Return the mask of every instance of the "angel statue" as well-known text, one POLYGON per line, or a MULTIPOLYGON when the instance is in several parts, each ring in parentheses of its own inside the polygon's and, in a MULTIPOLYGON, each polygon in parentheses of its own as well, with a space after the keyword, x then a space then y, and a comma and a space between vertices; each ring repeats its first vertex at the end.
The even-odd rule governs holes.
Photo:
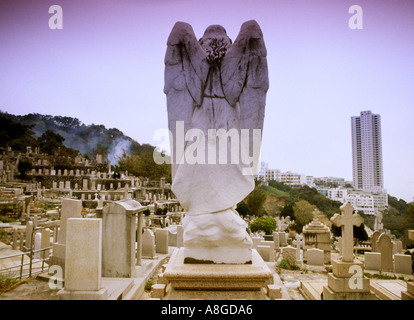
POLYGON ((259 158, 265 108, 266 93, 269 87, 266 50, 261 29, 255 20, 244 22, 238 36, 233 44, 222 25, 213 25, 208 27, 202 37, 198 42, 191 26, 183 22, 176 22, 168 39, 165 60, 165 81, 164 92, 167 98, 168 122, 170 137, 172 168, 172 190, 187 213, 183 221, 184 263, 250 263, 252 258, 252 242, 247 230, 247 224, 238 214, 234 207, 254 189, 254 176, 259 158))

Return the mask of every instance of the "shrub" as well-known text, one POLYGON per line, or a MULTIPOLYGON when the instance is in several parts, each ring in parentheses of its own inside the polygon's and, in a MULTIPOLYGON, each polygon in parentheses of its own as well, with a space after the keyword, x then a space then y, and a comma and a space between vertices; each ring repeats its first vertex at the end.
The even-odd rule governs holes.
POLYGON ((276 220, 272 217, 266 216, 262 216, 251 222, 249 227, 250 227, 251 232, 256 232, 261 231, 265 232, 266 235, 271 235, 276 228, 276 220))

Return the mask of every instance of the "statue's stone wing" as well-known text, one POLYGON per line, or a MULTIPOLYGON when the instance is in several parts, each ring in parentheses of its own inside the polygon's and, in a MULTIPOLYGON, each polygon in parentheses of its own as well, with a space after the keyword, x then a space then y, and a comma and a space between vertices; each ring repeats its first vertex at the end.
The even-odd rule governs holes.
POLYGON ((222 61, 221 70, 221 75, 223 86, 223 90, 226 98, 230 105, 235 106, 238 101, 240 105, 241 129, 263 129, 266 93, 269 87, 267 59, 267 52, 263 38, 263 34, 257 22, 252 20, 246 22, 242 25, 238 36, 222 61))
MULTIPOLYGON (((224 58, 221 65, 221 76, 224 94, 228 103, 232 106, 240 109, 240 130, 249 129, 248 133, 249 139, 248 143, 242 144, 242 158, 248 159, 254 164, 253 169, 249 174, 257 174, 260 155, 260 149, 263 126, 265 111, 266 95, 269 85, 267 59, 267 51, 264 43, 262 31, 256 21, 252 20, 246 22, 242 25, 238 36, 224 58)), ((243 132, 240 139, 244 141, 243 136, 243 132)))
MULTIPOLYGON (((189 128, 193 112, 193 108, 202 104, 202 95, 205 81, 208 75, 208 71, 209 67, 206 59, 207 55, 197 40, 191 25, 183 22, 178 22, 174 25, 167 42, 167 49, 165 59, 165 76, 164 92, 167 97, 168 121, 169 129, 175 139, 176 135, 176 127, 177 121, 184 121, 184 132, 186 132, 189 128)), ((178 163, 175 140, 171 141, 171 149, 174 153, 173 156, 172 175, 174 176, 176 168, 176 163, 178 163)))

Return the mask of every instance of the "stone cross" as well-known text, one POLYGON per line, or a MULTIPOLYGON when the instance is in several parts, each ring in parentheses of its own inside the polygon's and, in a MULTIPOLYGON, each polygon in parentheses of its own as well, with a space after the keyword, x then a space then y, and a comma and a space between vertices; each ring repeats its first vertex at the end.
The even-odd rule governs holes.
POLYGON ((353 214, 354 208, 348 202, 340 207, 342 214, 336 214, 330 219, 337 227, 341 226, 342 232, 342 262, 351 262, 354 260, 353 253, 353 226, 359 226, 365 221, 361 216, 357 214, 353 214))
POLYGON ((304 242, 298 234, 296 237, 296 238, 297 239, 292 242, 295 246, 296 244, 296 260, 298 263, 301 262, 301 258, 300 260, 301 254, 301 245, 302 247, 305 243, 304 242))

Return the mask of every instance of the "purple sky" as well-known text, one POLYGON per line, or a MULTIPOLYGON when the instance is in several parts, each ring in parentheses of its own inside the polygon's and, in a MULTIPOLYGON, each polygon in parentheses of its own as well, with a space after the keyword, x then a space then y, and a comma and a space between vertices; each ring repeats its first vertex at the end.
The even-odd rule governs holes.
POLYGON ((102 124, 109 128, 117 128, 141 143, 160 144, 152 139, 155 130, 167 127, 166 101, 163 92, 164 55, 168 36, 175 21, 185 21, 193 26, 196 35, 199 39, 208 25, 220 24, 225 27, 230 38, 235 39, 242 23, 253 18, 259 23, 263 31, 268 52, 270 87, 268 94, 262 148, 262 160, 268 162, 270 168, 292 171, 318 177, 334 176, 352 180, 351 131, 350 118, 367 109, 382 116, 382 126, 385 187, 390 194, 408 201, 413 201, 414 191, 414 132, 413 128, 414 112, 414 2, 410 0, 286 0, 226 1, 164 0, 150 1, 128 0, 53 0, 1 0, 0 5, 0 110, 15 114, 35 113, 76 117, 86 124, 102 124), (63 6, 63 30, 52 30, 48 28, 49 7, 55 4, 63 6), (359 4, 363 10, 363 30, 351 30, 348 25, 350 5, 359 4))

